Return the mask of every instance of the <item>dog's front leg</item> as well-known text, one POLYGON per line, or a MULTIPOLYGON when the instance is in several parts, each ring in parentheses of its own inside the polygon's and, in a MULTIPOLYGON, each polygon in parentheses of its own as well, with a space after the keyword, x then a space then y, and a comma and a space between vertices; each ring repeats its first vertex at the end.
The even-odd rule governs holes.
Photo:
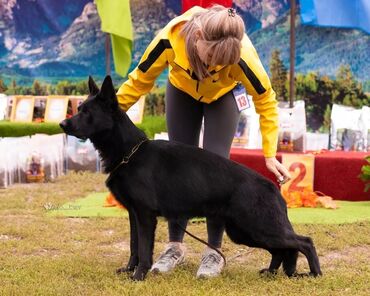
POLYGON ((128 262, 127 265, 116 270, 117 274, 125 272, 133 272, 137 266, 139 262, 138 251, 138 241, 137 228, 135 215, 134 211, 128 209, 130 226, 130 257, 128 262))
POLYGON ((157 221, 156 216, 152 212, 140 210, 140 212, 136 212, 138 236, 138 247, 139 263, 132 276, 132 279, 139 281, 144 280, 147 273, 151 267, 153 262, 153 256, 154 240, 155 232, 157 221))

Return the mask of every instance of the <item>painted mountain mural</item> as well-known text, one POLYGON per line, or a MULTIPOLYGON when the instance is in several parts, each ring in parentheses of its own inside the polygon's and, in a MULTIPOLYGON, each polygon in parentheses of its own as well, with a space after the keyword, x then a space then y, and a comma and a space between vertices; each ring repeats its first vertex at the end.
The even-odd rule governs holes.
MULTIPOLYGON (((100 21, 94 2, 87 0, 0 0, 0 77, 7 82, 14 79, 20 84, 31 84, 34 78, 50 82, 55 82, 61 79, 79 80, 91 75, 101 77, 105 75, 105 33, 100 31, 100 21)), ((334 76, 340 64, 349 64, 356 78, 363 81, 369 79, 370 53, 370 36, 360 31, 329 28, 319 28, 300 25, 299 18, 297 15, 297 33, 296 72, 318 71, 322 74, 334 76)), ((263 63, 268 68, 271 52, 275 49, 279 49, 285 65, 289 67, 289 0, 234 0, 234 6, 245 21, 247 32, 255 45, 263 63)), ((130 0, 135 39, 132 68, 136 66, 143 52, 156 33, 171 19, 180 13, 182 1, 168 0, 130 0)))

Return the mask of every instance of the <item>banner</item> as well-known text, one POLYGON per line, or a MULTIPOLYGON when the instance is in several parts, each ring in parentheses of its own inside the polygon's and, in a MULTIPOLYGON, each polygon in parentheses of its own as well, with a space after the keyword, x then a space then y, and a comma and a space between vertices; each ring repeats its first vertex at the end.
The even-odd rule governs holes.
POLYGON ((300 0, 302 24, 324 26, 350 28, 356 28, 361 29, 370 34, 370 4, 369 0, 300 0))
POLYGON ((133 35, 131 19, 130 5, 129 0, 96 0, 95 2, 97 6, 98 13, 101 19, 101 29, 105 32, 110 33, 111 39, 114 62, 116 72, 123 77, 125 77, 131 64, 131 53, 133 41, 133 35))
POLYGON ((211 6, 214 4, 218 4, 222 5, 226 7, 232 7, 232 0, 183 0, 182 3, 182 12, 184 12, 194 6, 200 6, 206 8, 211 6))
POLYGON ((294 102, 294 106, 290 109, 288 102, 279 102, 278 106, 279 124, 278 151, 297 152, 306 152, 306 116, 305 103, 302 99, 294 102))
MULTIPOLYGON (((114 63, 120 74, 126 73, 129 64, 131 70, 137 66, 146 48, 161 29, 184 10, 196 5, 206 7, 213 3, 217 3, 227 6, 233 6, 246 23, 246 31, 255 47, 264 67, 268 72, 271 53, 274 49, 280 50, 282 60, 285 65, 289 65, 289 37, 286 20, 289 14, 290 1, 284 0, 233 1, 227 0, 185 0, 181 1, 167 0, 156 1, 100 0, 60 0, 56 1, 44 0, 31 1, 27 0, 0 0, 0 92, 9 95, 33 95, 70 94, 69 85, 65 80, 74 84, 85 80, 90 75, 99 81, 106 76, 105 44, 107 31, 111 34, 114 63), (68 85, 59 87, 57 91, 48 85, 54 86, 59 83, 68 85), (41 88, 30 89, 36 79, 41 88)), ((335 78, 340 64, 349 64, 355 79, 364 82, 369 81, 369 72, 365 66, 369 61, 366 32, 349 31, 336 28, 322 29, 297 24, 297 44, 296 61, 296 73, 318 72, 335 78)), ((167 81, 167 71, 157 78, 157 84, 162 87, 167 81)), ((117 86, 124 80, 116 76, 116 69, 112 68, 112 76, 117 86)), ((326 1, 302 0, 303 6, 311 2, 311 9, 316 9, 313 3, 326 1)), ((369 16, 356 18, 359 23, 370 20, 369 16)), ((320 16, 306 8, 306 16, 320 16)), ((364 89, 369 90, 369 83, 364 83, 364 89)), ((358 3, 357 0, 348 0, 347 3, 358 3)), ((338 8, 342 1, 336 0, 338 8)), ((332 7, 326 13, 332 13, 332 7)), ((84 94, 77 90, 75 94, 84 94)), ((368 10, 364 6, 363 13, 368 10)))

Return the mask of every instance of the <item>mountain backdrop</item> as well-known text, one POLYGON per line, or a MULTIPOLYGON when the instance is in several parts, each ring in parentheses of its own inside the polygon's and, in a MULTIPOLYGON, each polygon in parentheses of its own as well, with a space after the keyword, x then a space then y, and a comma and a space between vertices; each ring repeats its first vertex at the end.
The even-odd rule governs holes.
MULTIPOLYGON (((100 21, 94 2, 87 0, 60 0, 56 1, 44 0, 0 0, 0 77, 7 83, 14 79, 19 84, 30 84, 36 78, 43 81, 55 82, 61 79, 79 80, 91 75, 102 78, 105 74, 105 33, 100 32, 100 21)), ((304 73, 314 71, 334 77, 340 64, 349 64, 356 78, 362 81, 370 80, 370 36, 357 30, 311 27, 301 25, 299 16, 297 16, 296 47, 296 71, 304 73)), ((234 0, 234 6, 245 21, 247 31, 255 46, 264 65, 268 70, 271 53, 274 49, 279 49, 285 66, 289 68, 289 0, 234 0)), ((181 1, 173 0, 130 0, 135 39, 132 68, 136 66, 143 52, 156 33, 171 19, 181 12, 181 1)))

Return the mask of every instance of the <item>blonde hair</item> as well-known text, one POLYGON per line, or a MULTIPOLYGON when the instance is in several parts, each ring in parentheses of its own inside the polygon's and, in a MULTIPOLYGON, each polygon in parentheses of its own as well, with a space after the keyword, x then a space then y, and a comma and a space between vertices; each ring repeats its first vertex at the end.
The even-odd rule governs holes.
POLYGON ((185 40, 186 47, 186 51, 190 64, 200 81, 210 75, 204 62, 204 57, 210 57, 209 65, 229 65, 238 63, 240 59, 241 41, 244 35, 245 29, 244 23, 241 17, 235 13, 235 10, 226 8, 220 5, 215 5, 206 11, 194 14, 190 20, 183 26, 181 33, 185 40), (197 46, 201 45, 205 49, 201 54, 203 59, 198 55, 197 46))

